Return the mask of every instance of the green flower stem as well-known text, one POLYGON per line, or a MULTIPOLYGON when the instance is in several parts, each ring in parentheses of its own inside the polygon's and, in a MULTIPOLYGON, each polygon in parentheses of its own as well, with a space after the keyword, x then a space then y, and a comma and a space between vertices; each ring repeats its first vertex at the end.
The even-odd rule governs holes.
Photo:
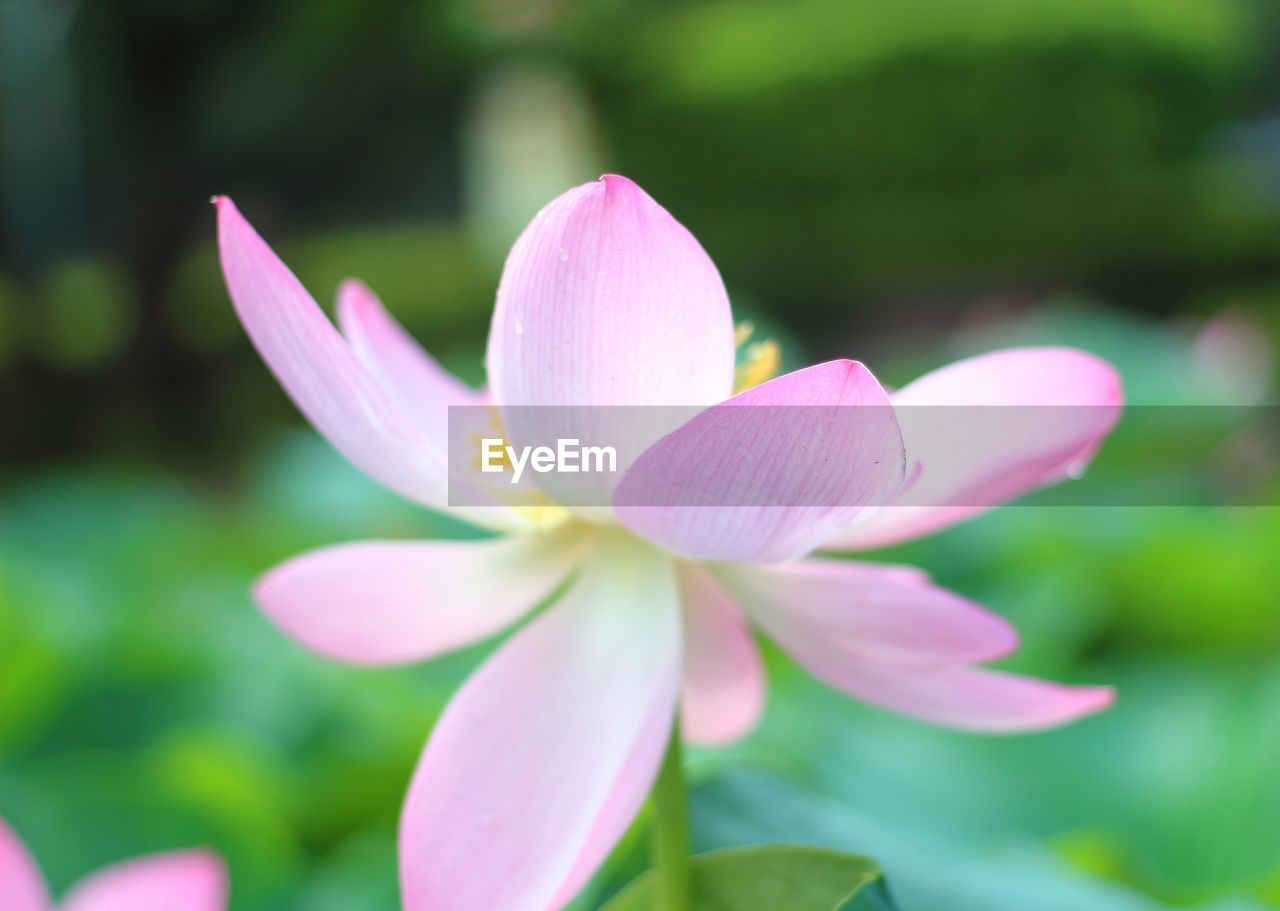
POLYGON ((651 796, 652 807, 651 840, 652 862, 656 878, 655 911, 694 911, 689 846, 687 791, 683 773, 681 736, 678 723, 673 728, 671 738, 651 796))

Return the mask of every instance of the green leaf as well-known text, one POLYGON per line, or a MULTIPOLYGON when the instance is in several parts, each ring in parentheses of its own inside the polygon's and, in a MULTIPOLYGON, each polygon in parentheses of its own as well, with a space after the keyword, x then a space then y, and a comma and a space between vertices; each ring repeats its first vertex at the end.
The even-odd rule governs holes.
MULTIPOLYGON (((878 864, 867 858, 821 848, 789 844, 727 849, 692 858, 694 911, 896 911, 878 864)), ((652 911, 654 875, 652 871, 634 880, 601 911, 652 911)))

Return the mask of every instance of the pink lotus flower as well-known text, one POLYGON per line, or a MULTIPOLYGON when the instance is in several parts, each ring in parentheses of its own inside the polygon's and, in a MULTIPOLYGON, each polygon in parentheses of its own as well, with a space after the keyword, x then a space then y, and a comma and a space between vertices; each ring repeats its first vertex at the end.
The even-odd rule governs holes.
POLYGON ((90 875, 72 888, 60 903, 55 905, 40 871, 23 843, 4 821, 0 819, 0 910, 5 911, 52 911, 55 907, 65 911, 226 911, 228 900, 228 884, 225 866, 217 856, 205 850, 192 850, 153 855, 119 863, 90 875))
POLYGON ((1088 354, 1066 349, 1015 349, 952 364, 889 396, 863 365, 850 359, 820 364, 757 385, 734 397, 735 337, 729 302, 716 268, 691 234, 630 180, 609 176, 568 191, 540 212, 514 245, 501 280, 488 345, 489 392, 474 392, 442 370, 359 283, 346 282, 337 295, 341 334, 226 197, 217 199, 222 266, 235 308, 259 352, 311 423, 359 468, 395 492, 434 509, 447 510, 447 407, 493 402, 508 420, 514 405, 711 405, 638 458, 615 489, 613 511, 493 505, 463 509, 463 517, 505 534, 481 541, 371 541, 324 548, 287 561, 262 577, 254 592, 263 610, 287 633, 322 655, 367 666, 417 661, 484 639, 517 622, 564 586, 563 594, 502 644, 455 695, 429 739, 403 808, 400 845, 403 892, 409 911, 476 911, 560 908, 584 885, 631 822, 653 782, 678 709, 685 738, 699 743, 726 743, 750 731, 760 714, 766 688, 751 626, 756 624, 823 681, 861 700, 942 725, 978 731, 1028 730, 1059 725, 1109 705, 1110 689, 1058 685, 978 666, 1013 651, 1017 635, 1003 619, 937 586, 915 568, 806 557, 814 549, 870 547, 931 532, 1043 483, 1055 481, 1089 459, 1117 417, 1122 395, 1115 370, 1088 354), (717 451, 725 409, 745 405, 863 405, 859 425, 814 441, 796 421, 762 419, 737 446, 759 455, 752 465, 725 462, 689 476, 675 470, 689 451, 717 451), (919 428, 892 404, 1088 405, 1076 417, 1016 438, 968 426, 919 428), (785 503, 814 483, 828 496, 799 505, 653 507, 676 475, 691 503, 715 503, 744 483, 785 503))

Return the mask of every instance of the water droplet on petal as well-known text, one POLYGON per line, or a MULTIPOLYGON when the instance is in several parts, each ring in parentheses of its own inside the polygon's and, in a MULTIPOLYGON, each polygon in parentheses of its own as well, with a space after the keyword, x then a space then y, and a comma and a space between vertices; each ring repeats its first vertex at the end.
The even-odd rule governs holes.
POLYGON ((567 262, 568 258, 568 251, 563 247, 558 248, 558 257, 561 262, 567 262))
POLYGON ((1086 464, 1082 461, 1076 461, 1069 464, 1067 468, 1067 476, 1074 480, 1080 480, 1085 476, 1086 470, 1086 464))
POLYGON ((514 331, 517 336, 522 336, 524 333, 524 328, 523 324, 517 321, 514 327, 514 331))

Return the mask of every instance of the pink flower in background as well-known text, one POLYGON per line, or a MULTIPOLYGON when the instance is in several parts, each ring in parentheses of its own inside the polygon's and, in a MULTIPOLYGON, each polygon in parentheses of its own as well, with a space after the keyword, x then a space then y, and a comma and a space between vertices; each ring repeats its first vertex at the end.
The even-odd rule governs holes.
MULTIPOLYGON (((338 292, 338 331, 227 198, 217 199, 222 265, 232 300, 257 349, 312 424, 356 466, 395 492, 434 509, 448 510, 448 405, 710 405, 641 454, 616 483, 612 510, 502 503, 451 511, 503 534, 480 541, 370 541, 325 548, 291 559, 265 575, 254 590, 259 605, 283 630, 321 654, 357 664, 382 665, 422 660, 490 637, 562 593, 501 645, 460 689, 433 730, 407 796, 401 823, 401 872, 406 907, 412 911, 559 909, 584 885, 631 822, 655 777, 679 705, 684 736, 698 743, 732 742, 755 726, 764 702, 764 673, 750 627, 758 626, 823 681, 861 700, 938 724, 981 732, 1050 728, 1106 707, 1113 697, 1108 688, 1063 686, 979 666, 1014 650, 1018 637, 1003 619, 939 587, 914 568, 806 556, 813 550, 866 548, 930 533, 1037 486, 1059 480, 1086 464, 1118 416, 1123 394, 1114 368, 1080 351, 1047 348, 1001 351, 934 371, 890 396, 862 364, 847 359, 809 367, 734 393, 735 335, 728 298, 715 267, 692 235, 631 181, 607 175, 549 203, 517 240, 502 276, 488 344, 488 393, 475 392, 451 377, 408 337, 365 286, 349 281, 338 292), (1086 405, 1021 435, 987 431, 980 420, 922 421, 914 405, 1086 405), (677 487, 681 504, 722 503, 746 484, 765 502, 815 505, 653 507, 677 487), (860 406, 857 421, 798 420, 790 406, 860 406), (725 422, 731 408, 760 405, 758 423, 725 422)), ((537 422, 536 412, 502 410, 503 421, 537 422)))
POLYGON ((217 856, 203 849, 151 855, 116 864, 90 875, 75 885, 59 903, 54 903, 39 868, 18 836, 0 819, 0 910, 5 911, 129 911, 225 911, 228 904, 228 884, 225 866, 217 856))

